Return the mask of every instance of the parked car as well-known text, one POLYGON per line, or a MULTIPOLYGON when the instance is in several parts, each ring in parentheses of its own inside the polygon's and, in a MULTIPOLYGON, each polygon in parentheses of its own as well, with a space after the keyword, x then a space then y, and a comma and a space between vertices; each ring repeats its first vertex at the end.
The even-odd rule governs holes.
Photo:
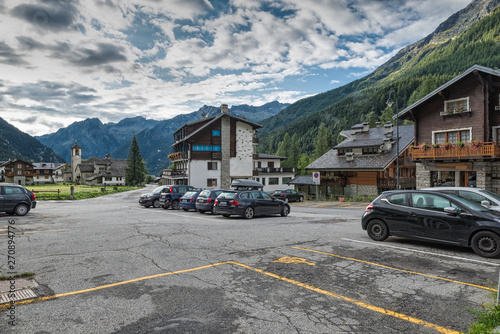
POLYGON ((190 191, 186 192, 186 193, 180 197, 179 202, 180 207, 185 211, 190 211, 188 210, 192 209, 196 211, 196 201, 198 197, 198 196, 202 190, 198 189, 199 190, 190 191))
POLYGON ((170 186, 167 186, 169 190, 161 194, 159 203, 164 209, 168 209, 170 207, 175 210, 180 209, 179 200, 186 192, 197 189, 191 186, 183 185, 174 185, 170 186))
POLYGON ((278 199, 283 200, 286 202, 295 201, 303 202, 304 198, 303 194, 291 189, 287 189, 285 190, 275 190, 272 196, 278 199))
POLYGON ((225 190, 222 189, 217 189, 213 190, 204 190, 199 194, 197 199, 196 202, 196 209, 202 214, 209 211, 213 214, 215 214, 214 209, 214 204, 217 197, 218 196, 225 190))
POLYGON ((224 190, 217 198, 214 207, 215 214, 221 214, 225 217, 228 217, 232 215, 238 215, 251 220, 254 216, 264 215, 281 214, 281 216, 287 216, 290 211, 290 206, 284 201, 274 198, 267 193, 259 190, 247 190, 243 191, 239 190, 224 190))
POLYGON ((471 200, 488 208, 496 211, 500 211, 500 197, 498 194, 482 189, 478 188, 466 187, 437 187, 433 188, 425 188, 420 190, 438 191, 439 192, 458 195, 459 196, 471 200))
POLYGON ((19 216, 23 216, 27 214, 30 210, 36 208, 36 198, 35 194, 30 191, 22 186, 14 184, 7 184, 3 183, 5 184, 0 184, 0 212, 5 212, 8 214, 15 214, 19 216))
POLYGON ((500 213, 488 209, 476 203, 453 194, 448 194, 431 191, 418 191, 414 190, 404 191, 386 191, 367 206, 361 220, 362 228, 367 231, 370 238, 377 241, 383 241, 389 236, 398 236, 472 248, 475 253, 483 257, 500 257, 500 213))
POLYGON ((139 203, 140 205, 146 207, 144 208, 148 208, 152 206, 155 208, 159 208, 160 206, 160 198, 162 193, 165 193, 169 191, 169 186, 161 186, 156 188, 150 193, 143 194, 140 196, 139 203))

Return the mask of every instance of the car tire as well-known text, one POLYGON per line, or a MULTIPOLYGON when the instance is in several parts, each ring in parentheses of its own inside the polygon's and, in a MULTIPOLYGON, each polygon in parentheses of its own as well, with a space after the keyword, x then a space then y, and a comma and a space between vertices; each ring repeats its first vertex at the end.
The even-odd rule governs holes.
POLYGON ((281 213, 280 213, 282 217, 284 217, 288 216, 289 212, 290 212, 290 208, 286 205, 283 205, 282 210, 281 208, 281 213))
POLYGON ((152 204, 153 207, 155 208, 159 208, 160 206, 159 200, 154 200, 152 204))
POLYGON ((170 206, 165 205, 164 204, 163 209, 167 210, 169 207, 170 206))
POLYGON ((382 241, 386 239, 389 235, 389 230, 386 224, 386 223, 381 220, 377 219, 374 219, 369 222, 367 226, 367 231, 370 238, 376 241, 382 241))
POLYGON ((29 206, 25 204, 20 204, 16 206, 14 211, 17 216, 23 216, 27 214, 30 210, 29 206))
POLYGON ((246 219, 252 219, 254 216, 254 209, 251 207, 247 207, 244 212, 244 213, 242 217, 246 219))
POLYGON ((204 210, 198 210, 199 213, 203 214, 207 211, 204 210))
POLYGON ((228 214, 224 214, 221 216, 228 218, 226 217, 230 217, 230 215, 228 214))
POLYGON ((299 202, 303 202, 304 201, 304 197, 302 195, 299 199, 299 202))
POLYGON ((215 208, 216 207, 212 207, 211 210, 210 209, 212 215, 216 215, 215 208))
POLYGON ((186 208, 183 208, 183 210, 187 212, 188 211, 190 210, 186 208))
POLYGON ((171 205, 172 209, 175 210, 179 210, 180 208, 179 202, 178 200, 174 200, 171 205))
POLYGON ((472 238, 471 242, 471 246, 474 252, 482 257, 491 258, 500 257, 500 236, 495 233, 488 231, 482 231, 475 234, 472 238))

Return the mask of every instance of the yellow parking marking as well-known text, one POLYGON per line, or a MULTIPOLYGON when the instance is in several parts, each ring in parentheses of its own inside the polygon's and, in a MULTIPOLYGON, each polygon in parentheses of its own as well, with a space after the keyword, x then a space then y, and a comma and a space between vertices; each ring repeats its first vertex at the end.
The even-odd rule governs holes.
MULTIPOLYGON (((229 263, 230 262, 223 262, 199 267, 159 274, 138 278, 120 282, 105 285, 97 287, 65 293, 58 294, 51 296, 37 298, 23 301, 15 302, 14 305, 18 305, 29 304, 35 302, 40 302, 54 299, 62 297, 80 294, 99 290, 132 283, 150 279, 160 277, 183 273, 190 272, 213 267, 229 263)), ((0 312, 6 309, 11 305, 6 304, 4 305, 0 305, 0 312)))
POLYGON ((450 334, 459 334, 460 332, 452 330, 427 322, 423 320, 400 313, 383 308, 372 305, 344 296, 325 290, 297 281, 290 279, 256 268, 233 261, 227 261, 238 266, 243 267, 268 276, 305 288, 312 291, 326 295, 352 303, 361 307, 380 313, 391 316, 423 326, 435 329, 439 332, 450 334))
POLYGON ((306 259, 297 257, 290 257, 286 256, 288 257, 282 257, 277 260, 271 261, 274 263, 284 263, 291 264, 289 263, 298 264, 306 264, 311 266, 315 266, 317 264, 309 262, 306 259))
POLYGON ((291 248, 327 255, 343 259, 359 262, 388 269, 399 271, 412 274, 428 277, 432 278, 451 282, 459 284, 466 285, 478 288, 492 291, 496 292, 497 290, 493 288, 478 285, 474 284, 450 279, 432 275, 401 269, 388 266, 380 264, 358 259, 346 257, 330 253, 314 250, 304 248, 295 246, 291 248))
MULTIPOLYGON (((15 235, 21 235, 28 234, 39 233, 52 232, 67 231, 71 229, 60 229, 58 230, 54 230, 36 231, 15 231, 15 235)), ((3 236, 8 235, 10 234, 0 234, 0 236, 3 236)))
MULTIPOLYGON (((13 303, 17 306, 37 302, 41 302, 68 296, 76 295, 108 288, 132 283, 144 280, 177 274, 191 272, 214 267, 227 264, 231 264, 286 282, 315 292, 333 297, 356 305, 366 309, 413 323, 434 329, 441 333, 452 334, 459 334, 459 332, 413 317, 400 313, 366 303, 344 296, 325 290, 291 279, 281 276, 234 261, 227 261, 209 265, 193 268, 148 276, 120 282, 105 285, 93 288, 58 294, 52 296, 42 297, 13 303)), ((11 306, 11 304, 0 305, 0 312, 11 306)))

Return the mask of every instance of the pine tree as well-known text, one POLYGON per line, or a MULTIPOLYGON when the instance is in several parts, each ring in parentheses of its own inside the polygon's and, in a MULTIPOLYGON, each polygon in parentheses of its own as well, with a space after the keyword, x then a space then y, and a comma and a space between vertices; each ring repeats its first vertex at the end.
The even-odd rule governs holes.
POLYGON ((125 183, 128 185, 136 185, 140 184, 144 182, 147 171, 145 164, 145 162, 142 157, 137 139, 134 133, 131 143, 128 156, 126 169, 125 170, 125 183))
POLYGON ((305 154, 301 154, 297 164, 298 172, 301 175, 307 175, 307 173, 305 169, 311 162, 311 160, 309 156, 305 154))
POLYGON ((300 157, 301 151, 301 149, 299 143, 299 139, 297 133, 293 133, 295 134, 292 136, 290 154, 289 158, 290 164, 289 168, 296 168, 300 157))
POLYGON ((328 132, 326 127, 324 123, 322 122, 319 127, 315 151, 314 158, 317 159, 327 152, 330 148, 330 146, 329 141, 330 143, 328 132))
POLYGON ((277 153, 275 153, 279 156, 287 157, 287 159, 290 155, 291 147, 291 141, 290 136, 287 131, 284 136, 283 141, 280 142, 277 153))

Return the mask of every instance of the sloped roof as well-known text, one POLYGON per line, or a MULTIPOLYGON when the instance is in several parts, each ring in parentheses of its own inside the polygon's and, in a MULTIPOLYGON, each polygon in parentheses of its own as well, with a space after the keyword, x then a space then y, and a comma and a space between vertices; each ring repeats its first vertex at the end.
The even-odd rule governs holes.
MULTIPOLYGON (((364 147, 357 144, 354 146, 342 146, 338 145, 329 151, 306 167, 306 169, 311 170, 383 170, 395 160, 397 156, 397 145, 394 143, 389 151, 378 154, 356 155, 353 156, 353 161, 347 161, 344 155, 340 155, 339 157, 337 148, 342 147, 364 147)), ((414 125, 399 125, 400 148, 400 153, 404 151, 414 140, 414 125)), ((397 128, 394 125, 393 130, 393 139, 396 139, 397 128)), ((385 138, 383 132, 377 131, 373 133, 377 133, 385 138)), ((370 129, 372 130, 376 130, 381 128, 370 129)), ((350 141, 354 143, 358 140, 350 141)), ((346 139, 348 142, 350 139, 346 139)))
POLYGON ((398 113, 398 114, 393 116, 393 119, 399 118, 406 114, 413 109, 431 98, 440 92, 459 81, 475 71, 478 71, 500 77, 500 70, 496 70, 486 67, 478 65, 474 65, 468 69, 461 74, 457 76, 450 80, 422 98, 398 113))
POLYGON ((53 163, 47 163, 42 162, 38 163, 33 163, 33 167, 35 170, 40 169, 55 169, 59 167, 59 164, 53 163))
POLYGON ((286 157, 280 156, 268 154, 262 153, 258 153, 258 159, 277 159, 284 160, 288 158, 286 157))
POLYGON ((300 175, 298 176, 287 183, 287 184, 292 185, 314 185, 313 181, 313 177, 309 175, 300 175))
MULTIPOLYGON (((363 132, 357 132, 355 135, 355 139, 353 139, 353 135, 351 134, 351 130, 345 130, 341 132, 341 135, 347 138, 347 139, 338 144, 335 148, 343 148, 366 147, 371 147, 383 145, 384 141, 387 137, 385 137, 385 127, 378 127, 376 128, 370 128, 369 131, 363 132)), ((395 140, 395 132, 396 128, 397 127, 393 126, 393 137, 395 140)), ((354 125, 353 127, 350 129, 354 129, 354 125)))

